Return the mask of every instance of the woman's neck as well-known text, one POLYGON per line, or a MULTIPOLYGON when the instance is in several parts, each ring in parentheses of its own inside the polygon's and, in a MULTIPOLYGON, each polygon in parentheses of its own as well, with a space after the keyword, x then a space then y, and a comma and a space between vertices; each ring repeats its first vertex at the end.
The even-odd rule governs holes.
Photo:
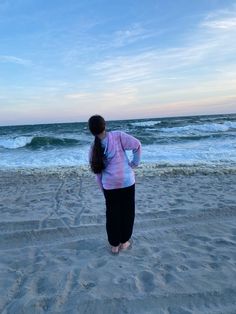
POLYGON ((106 130, 103 131, 103 132, 97 135, 100 140, 103 140, 106 136, 106 130))

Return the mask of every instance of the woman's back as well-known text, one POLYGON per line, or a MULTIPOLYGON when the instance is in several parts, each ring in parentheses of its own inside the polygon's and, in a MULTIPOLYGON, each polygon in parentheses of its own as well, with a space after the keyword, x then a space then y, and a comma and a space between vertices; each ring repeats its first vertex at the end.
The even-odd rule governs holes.
POLYGON ((123 132, 119 131, 112 131, 107 133, 106 137, 102 140, 102 144, 104 147, 105 161, 105 168, 101 174, 101 180, 102 186, 106 189, 124 188, 132 185, 135 181, 134 173, 132 167, 139 163, 141 146, 139 141, 133 137, 123 132), (134 159, 130 162, 126 154, 125 150, 132 150, 134 154, 134 159))

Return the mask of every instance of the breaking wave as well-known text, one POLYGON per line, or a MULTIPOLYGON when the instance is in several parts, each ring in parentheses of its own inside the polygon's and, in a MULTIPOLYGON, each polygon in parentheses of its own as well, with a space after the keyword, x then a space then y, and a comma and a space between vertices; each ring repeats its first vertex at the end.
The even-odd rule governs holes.
POLYGON ((181 127, 174 127, 160 128, 161 133, 162 132, 175 133, 187 133, 194 134, 197 132, 221 132, 225 132, 230 130, 231 129, 236 129, 236 122, 226 121, 228 122, 222 123, 218 123, 200 124, 188 125, 181 127))
POLYGON ((19 136, 21 137, 12 138, 0 139, 0 147, 7 149, 16 149, 25 147, 29 149, 50 148, 62 147, 75 146, 79 144, 79 141, 75 139, 67 138, 59 138, 55 137, 39 136, 34 137, 26 136, 19 136))

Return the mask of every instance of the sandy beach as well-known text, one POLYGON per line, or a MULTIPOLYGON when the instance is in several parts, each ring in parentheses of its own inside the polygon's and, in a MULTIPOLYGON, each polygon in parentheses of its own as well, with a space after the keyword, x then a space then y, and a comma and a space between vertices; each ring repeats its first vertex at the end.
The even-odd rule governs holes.
POLYGON ((115 256, 110 255, 106 238, 105 223, 105 207, 102 193, 97 186, 94 177, 85 172, 72 171, 40 173, 36 171, 31 173, 1 171, 0 187, 0 312, 4 314, 11 313, 96 313, 100 314, 137 313, 173 314, 204 313, 236 313, 236 174, 196 173, 186 175, 179 173, 160 174, 156 171, 138 174, 136 185, 136 215, 132 249, 115 256))

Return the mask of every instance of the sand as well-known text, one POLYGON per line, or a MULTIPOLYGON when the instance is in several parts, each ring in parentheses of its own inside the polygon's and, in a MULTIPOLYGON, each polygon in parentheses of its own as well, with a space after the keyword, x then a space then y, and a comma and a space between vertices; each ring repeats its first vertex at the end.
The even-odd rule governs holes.
POLYGON ((149 173, 137 175, 136 194, 136 217, 133 238, 134 242, 132 249, 113 257, 109 252, 105 229, 105 209, 103 197, 92 176, 82 172, 64 171, 63 173, 51 172, 45 173, 1 172, 0 191, 0 313, 100 313, 104 314, 129 313, 169 313, 174 314, 201 313, 236 313, 236 174, 195 173, 190 175, 149 173))

